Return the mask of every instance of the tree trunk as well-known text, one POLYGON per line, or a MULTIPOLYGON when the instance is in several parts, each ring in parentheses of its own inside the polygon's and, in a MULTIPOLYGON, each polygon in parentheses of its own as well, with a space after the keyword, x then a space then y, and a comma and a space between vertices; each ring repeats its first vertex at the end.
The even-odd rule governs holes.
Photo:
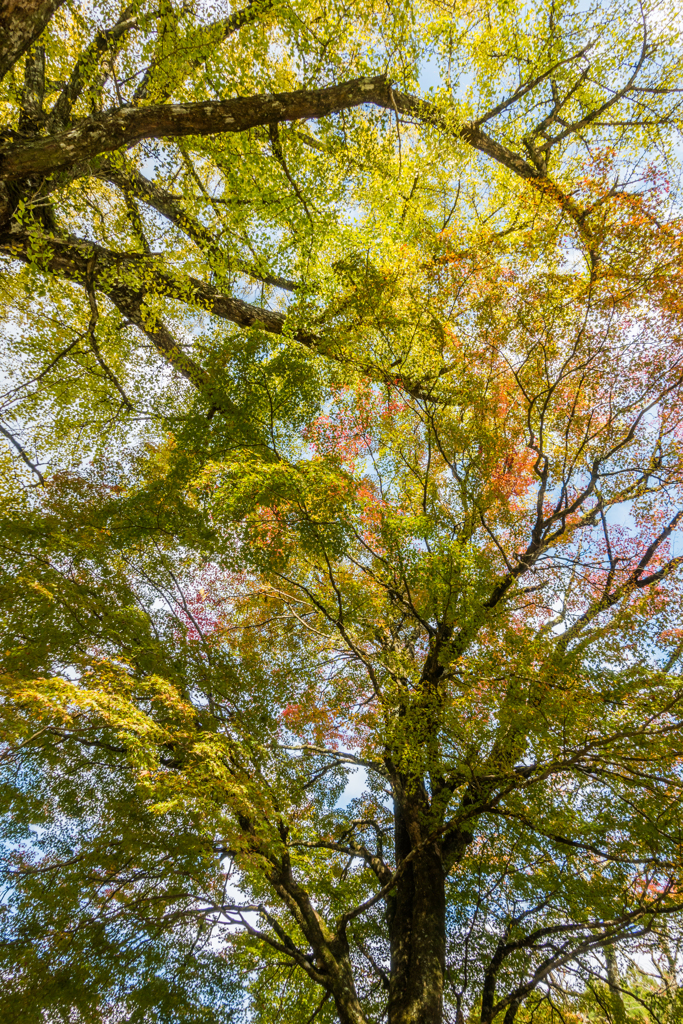
POLYGON ((614 947, 606 944, 603 948, 606 963, 608 983, 610 991, 611 1004, 613 1024, 626 1024, 626 1014, 621 989, 619 971, 616 957, 614 947))
POLYGON ((364 1014, 354 986, 353 973, 349 963, 347 959, 341 966, 331 991, 335 1004, 339 1024, 368 1024, 364 1014))
MULTIPOLYGON (((443 985, 445 966, 445 878, 439 844, 434 843, 425 847, 406 868, 388 903, 388 914, 391 954, 391 972, 388 1009, 388 1024, 441 1024, 443 1012, 443 985)), ((395 842, 397 867, 419 841, 425 825, 426 800, 417 795, 395 801, 395 842)))

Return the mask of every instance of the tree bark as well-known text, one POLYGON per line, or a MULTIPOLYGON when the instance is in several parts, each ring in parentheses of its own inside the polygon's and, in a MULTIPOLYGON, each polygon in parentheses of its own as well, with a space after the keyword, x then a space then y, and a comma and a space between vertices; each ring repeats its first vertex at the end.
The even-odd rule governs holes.
POLYGON ((320 975, 325 988, 333 998, 340 1024, 367 1024, 355 986, 353 971, 349 956, 348 942, 344 928, 337 933, 331 932, 322 916, 317 911, 309 895, 294 878, 289 855, 285 854, 280 862, 273 861, 274 869, 269 879, 274 889, 288 908, 315 954, 316 972, 320 975))
MULTIPOLYGON (((439 843, 433 842, 421 849, 406 868, 388 902, 388 915, 391 955, 391 975, 388 1006, 388 1021, 392 1024, 441 1024, 443 1013, 443 987, 445 967, 445 879, 439 843)), ((428 809, 426 794, 404 794, 395 801, 395 842, 397 868, 417 844, 424 833, 428 809)))
POLYGON ((53 14, 65 0, 5 0, 0 5, 0 80, 40 36, 53 14))
POLYGON ((621 990, 618 965, 613 945, 605 945, 603 948, 605 957, 612 1012, 613 1024, 626 1024, 626 1013, 621 990))
POLYGON ((100 154, 127 148, 145 139, 243 132, 251 128, 282 122, 319 118, 368 103, 387 105, 391 91, 384 75, 361 78, 324 88, 212 101, 154 105, 138 107, 129 106, 83 119, 67 129, 45 137, 15 141, 6 145, 0 164, 0 180, 17 180, 33 175, 54 174, 91 160, 100 154))

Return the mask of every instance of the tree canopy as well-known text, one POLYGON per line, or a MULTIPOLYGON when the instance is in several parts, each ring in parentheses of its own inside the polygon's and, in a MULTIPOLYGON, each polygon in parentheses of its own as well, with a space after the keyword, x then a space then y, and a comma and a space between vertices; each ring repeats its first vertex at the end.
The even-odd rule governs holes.
POLYGON ((681 1018, 676 976, 682 932, 683 636, 683 226, 679 175, 683 63, 679 3, 450 0, 219 3, 7 0, 0 11, 0 238, 3 325, 0 562, 3 890, 0 949, 6 1020, 199 1024, 263 1021, 418 1024, 645 1019, 662 1024, 681 1018))

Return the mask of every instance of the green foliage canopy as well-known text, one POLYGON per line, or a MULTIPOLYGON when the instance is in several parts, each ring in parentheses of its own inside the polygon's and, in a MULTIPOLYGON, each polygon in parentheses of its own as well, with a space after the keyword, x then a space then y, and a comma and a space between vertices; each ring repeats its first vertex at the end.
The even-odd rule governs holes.
POLYGON ((630 980, 627 956, 660 959, 680 941, 682 701, 683 341, 679 133, 683 61, 674 3, 339 3, 255 1, 240 10, 212 4, 22 1, 0 11, 0 243, 4 324, 0 565, 5 879, 0 960, 9 1020, 220 1022, 241 1019, 404 1024, 504 1020, 560 1012, 621 1016, 636 1005, 667 1021, 675 1003, 630 980))

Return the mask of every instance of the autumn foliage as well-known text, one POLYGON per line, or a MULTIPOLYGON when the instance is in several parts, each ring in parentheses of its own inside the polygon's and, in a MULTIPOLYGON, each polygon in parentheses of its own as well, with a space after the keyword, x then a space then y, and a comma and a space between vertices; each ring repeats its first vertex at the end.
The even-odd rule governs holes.
POLYGON ((363 1024, 673 1022, 681 1017, 683 681, 683 217, 679 182, 682 55, 676 4, 341 4, 155 5, 62 2, 9 7, 1 17, 0 250, 5 260, 0 548, 0 615, 4 898, 0 918, 0 971, 9 1022, 224 1024, 228 1021, 363 1024))

